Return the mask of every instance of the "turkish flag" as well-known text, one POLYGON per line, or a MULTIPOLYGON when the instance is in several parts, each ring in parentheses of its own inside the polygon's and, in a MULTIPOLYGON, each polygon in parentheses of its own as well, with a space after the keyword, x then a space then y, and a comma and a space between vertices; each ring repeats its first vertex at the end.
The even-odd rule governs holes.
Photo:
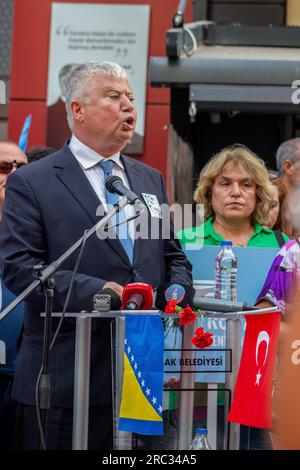
POLYGON ((272 314, 254 315, 246 315, 246 328, 240 365, 235 388, 232 405, 228 415, 228 420, 237 423, 252 427, 265 428, 270 428, 272 425, 272 403, 271 399, 272 389, 272 382, 276 357, 280 323, 280 313, 270 313, 272 314))

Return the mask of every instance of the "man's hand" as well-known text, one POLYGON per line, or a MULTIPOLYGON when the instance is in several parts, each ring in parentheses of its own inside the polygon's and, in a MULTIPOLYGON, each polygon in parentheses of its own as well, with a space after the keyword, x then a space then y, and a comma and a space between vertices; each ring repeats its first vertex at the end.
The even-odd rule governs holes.
POLYGON ((105 288, 109 288, 111 289, 122 299, 123 288, 124 287, 114 282, 108 282, 104 284, 103 289, 105 288))

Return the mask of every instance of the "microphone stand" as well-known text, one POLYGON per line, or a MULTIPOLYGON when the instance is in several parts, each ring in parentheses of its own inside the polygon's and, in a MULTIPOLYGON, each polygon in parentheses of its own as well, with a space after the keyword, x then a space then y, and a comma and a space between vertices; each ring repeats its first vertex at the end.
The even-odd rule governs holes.
POLYGON ((37 280, 34 281, 18 296, 0 313, 0 321, 4 318, 37 288, 44 284, 48 278, 50 278, 56 272, 63 262, 79 248, 84 238, 87 240, 92 235, 98 230, 104 228, 105 226, 114 215, 124 209, 127 204, 127 197, 122 197, 118 203, 113 207, 109 213, 108 213, 90 229, 86 233, 85 237, 81 237, 64 253, 57 259, 41 270, 39 266, 34 268, 40 270, 40 273, 37 280))
POLYGON ((172 24, 173 22, 173 28, 182 28, 184 23, 184 13, 186 6, 187 0, 180 0, 177 10, 174 16, 173 17, 172 24))
MULTIPOLYGON (((8 314, 26 298, 37 288, 42 289, 45 293, 45 314, 43 354, 41 379, 39 386, 39 407, 42 411, 41 419, 42 423, 42 428, 44 432, 44 445, 41 441, 41 447, 45 448, 46 442, 47 416, 47 411, 51 406, 51 389, 50 376, 48 370, 50 347, 52 316, 52 308, 54 293, 54 288, 55 284, 53 276, 64 261, 80 247, 84 239, 86 240, 98 230, 103 229, 112 217, 118 212, 124 209, 128 203, 127 197, 123 196, 119 201, 109 212, 79 239, 64 253, 56 260, 45 267, 39 265, 34 267, 34 274, 38 278, 34 281, 0 313, 0 321, 5 318, 8 314)), ((142 211, 141 209, 138 216, 142 211)))
MULTIPOLYGON (((47 279, 43 285, 45 296, 45 315, 44 328, 43 351, 43 355, 41 371, 38 390, 39 393, 37 406, 41 411, 41 427, 43 431, 43 435, 40 439, 40 450, 46 450, 47 422, 47 412, 51 407, 51 378, 49 372, 49 360, 51 339, 52 317, 52 307, 53 303, 55 282, 52 276, 47 279)), ((35 275, 39 279, 42 274, 43 265, 39 265, 34 268, 35 275)))

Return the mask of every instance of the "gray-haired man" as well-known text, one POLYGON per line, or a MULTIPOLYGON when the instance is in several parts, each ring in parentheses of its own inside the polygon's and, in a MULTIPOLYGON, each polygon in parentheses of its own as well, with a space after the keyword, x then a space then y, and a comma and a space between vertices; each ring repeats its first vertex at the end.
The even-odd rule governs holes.
MULTIPOLYGON (((32 267, 42 262, 49 264, 70 247, 84 232, 98 221, 97 210, 100 204, 106 210, 108 201, 105 189, 105 165, 109 164, 112 174, 117 176, 141 198, 143 193, 156 196, 159 205, 167 202, 163 179, 158 171, 120 153, 135 132, 136 116, 133 95, 125 70, 116 64, 106 62, 84 64, 73 71, 68 81, 66 92, 66 107, 72 135, 70 142, 57 152, 17 172, 10 177, 6 190, 6 208, 0 232, 1 256, 4 281, 14 293, 18 294, 33 281, 32 267)), ((119 238, 100 240, 95 234, 86 243, 78 272, 75 276, 68 310, 75 312, 93 309, 92 299, 96 292, 106 286, 111 288, 121 296, 124 285, 133 282, 144 282, 156 287, 168 282, 192 286, 191 266, 172 233, 168 239, 163 239, 161 220, 159 238, 132 239, 131 253, 125 249, 119 238)), ((41 364, 43 340, 43 321, 39 313, 44 310, 44 297, 34 292, 26 301, 22 343, 18 353, 13 391, 13 396, 19 404, 19 446, 24 449, 38 448, 39 440, 35 411, 35 385, 41 364)), ((73 399, 75 331, 73 322, 65 322, 50 355, 49 371, 52 379, 51 409, 48 415, 48 449, 70 449, 72 439, 72 411, 73 399)), ((110 320, 95 320, 92 330, 89 449, 112 449, 110 320)), ((55 276, 54 311, 62 311, 76 259, 76 254, 67 260, 55 276)))
POLYGON ((300 138, 295 138, 284 142, 280 145, 277 151, 276 158, 277 167, 280 177, 284 184, 287 190, 287 196, 283 202, 281 208, 281 216, 283 231, 291 238, 295 238, 299 236, 299 203, 298 205, 300 189, 300 138))
POLYGON ((284 142, 280 145, 277 151, 276 156, 276 160, 277 168, 279 172, 281 178, 285 185, 288 192, 297 187, 300 187, 300 138, 295 138, 284 142))

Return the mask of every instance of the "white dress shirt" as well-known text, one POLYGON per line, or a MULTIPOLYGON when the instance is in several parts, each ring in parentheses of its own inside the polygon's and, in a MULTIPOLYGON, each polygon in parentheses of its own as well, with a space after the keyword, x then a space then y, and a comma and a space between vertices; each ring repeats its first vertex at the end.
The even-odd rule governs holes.
MULTIPOLYGON (((95 151, 83 143, 73 134, 69 143, 69 147, 72 153, 78 162, 84 173, 104 207, 105 211, 107 211, 107 206, 105 192, 105 186, 104 175, 99 163, 103 160, 112 160, 114 163, 112 171, 112 174, 121 178, 125 186, 129 189, 131 189, 126 175, 122 161, 121 161, 119 152, 108 158, 103 157, 95 151)), ((127 219, 135 215, 133 206, 128 204, 124 210, 127 219)), ((134 237, 135 223, 134 220, 129 223, 129 234, 134 242, 134 237)))

